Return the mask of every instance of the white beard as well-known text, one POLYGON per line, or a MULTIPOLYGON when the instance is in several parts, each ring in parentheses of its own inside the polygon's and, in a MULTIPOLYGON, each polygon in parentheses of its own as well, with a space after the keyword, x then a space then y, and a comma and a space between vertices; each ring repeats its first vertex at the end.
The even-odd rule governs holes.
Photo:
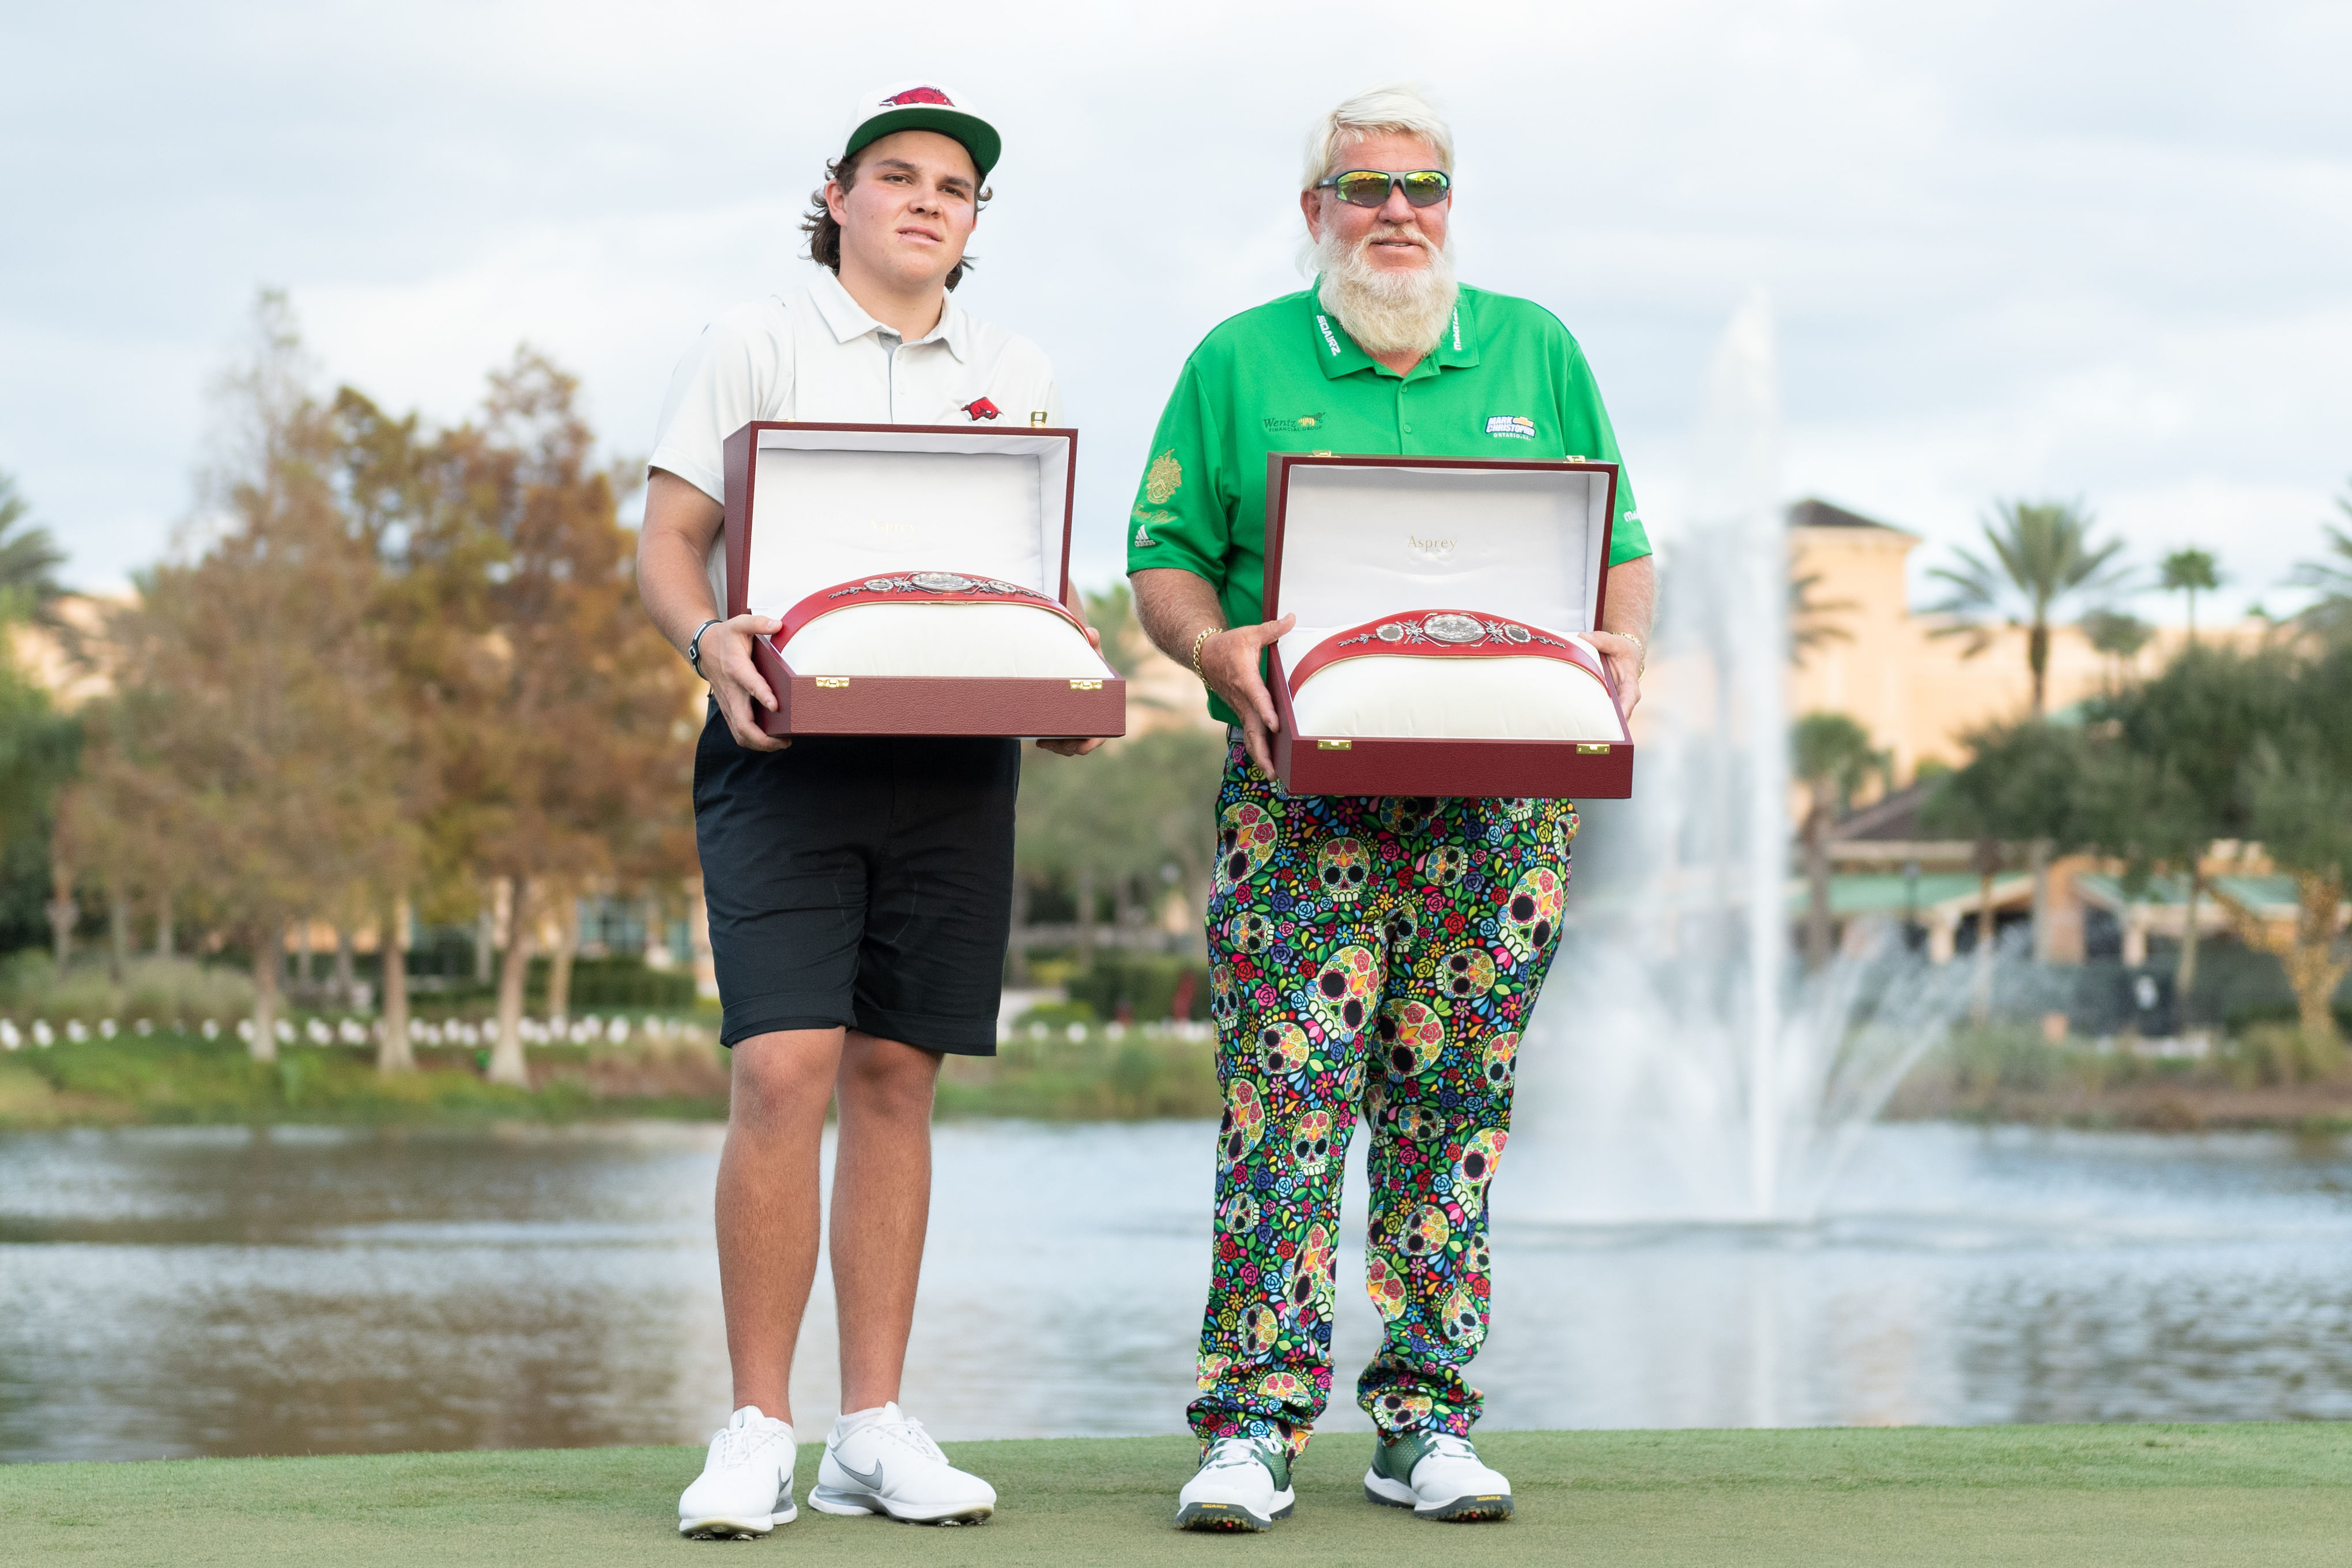
POLYGON ((1349 248, 1329 233, 1313 247, 1313 258, 1320 275, 1318 300, 1361 347, 1375 355, 1428 352, 1438 342, 1454 310, 1458 290, 1450 248, 1425 247, 1426 265, 1417 268, 1395 269, 1375 267, 1369 258, 1369 246, 1381 236, 1376 232, 1349 248))

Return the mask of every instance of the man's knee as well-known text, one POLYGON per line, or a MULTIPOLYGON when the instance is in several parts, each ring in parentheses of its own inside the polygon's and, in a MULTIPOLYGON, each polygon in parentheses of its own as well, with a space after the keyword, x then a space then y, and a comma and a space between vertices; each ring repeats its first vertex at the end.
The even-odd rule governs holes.
POLYGON ((854 1100, 858 1108, 886 1114, 929 1115, 941 1058, 938 1054, 901 1043, 852 1032, 844 1049, 839 1077, 845 1104, 854 1100))
POLYGON ((734 1047, 730 1090, 730 1120, 762 1124, 782 1123, 814 1112, 821 1117, 831 1098, 834 1078, 841 1055, 842 1030, 824 1031, 788 1031, 753 1037, 734 1047))

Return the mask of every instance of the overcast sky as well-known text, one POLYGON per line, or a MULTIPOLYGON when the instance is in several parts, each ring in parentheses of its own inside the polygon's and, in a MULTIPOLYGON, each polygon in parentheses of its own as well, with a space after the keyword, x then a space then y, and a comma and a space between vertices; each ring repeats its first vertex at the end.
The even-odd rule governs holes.
POLYGON ((188 510, 209 379, 233 347, 257 287, 286 286, 327 375, 443 420, 465 415, 487 370, 526 339, 583 375, 594 422, 614 453, 644 453, 670 365, 713 312, 799 278, 797 215, 859 87, 935 71, 999 119, 1007 144, 960 300, 1044 345, 1083 431, 1078 574, 1108 580, 1154 417, 1184 353, 1223 317, 1294 288, 1297 151, 1307 121, 1346 92, 1392 75, 1423 79, 1452 110, 1460 144, 1455 231, 1466 279, 1549 305, 1587 346, 1654 532, 1670 538, 1698 481, 1688 458, 1709 351, 1739 300, 1761 286, 1778 312, 1785 484, 1922 533, 1932 561, 2000 495, 2080 497, 2146 561, 2187 542, 2219 551, 2239 602, 2294 603, 2274 584, 2319 538, 2352 469, 2352 6, 2339 5, 1692 3, 1269 5, 700 4, 85 4, 1 9, 0 458, 70 552, 69 580, 105 590, 163 551, 188 510))

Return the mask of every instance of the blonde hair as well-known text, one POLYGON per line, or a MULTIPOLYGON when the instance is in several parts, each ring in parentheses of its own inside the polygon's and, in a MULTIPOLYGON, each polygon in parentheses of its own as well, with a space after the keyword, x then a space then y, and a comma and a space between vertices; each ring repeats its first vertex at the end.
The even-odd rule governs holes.
POLYGON ((1428 143, 1444 171, 1451 174, 1454 150, 1449 125, 1425 91, 1416 84, 1400 81, 1379 84, 1349 98, 1318 119, 1307 135, 1302 190, 1312 189, 1336 170, 1336 163, 1345 143, 1366 135, 1392 134, 1414 136, 1428 143))

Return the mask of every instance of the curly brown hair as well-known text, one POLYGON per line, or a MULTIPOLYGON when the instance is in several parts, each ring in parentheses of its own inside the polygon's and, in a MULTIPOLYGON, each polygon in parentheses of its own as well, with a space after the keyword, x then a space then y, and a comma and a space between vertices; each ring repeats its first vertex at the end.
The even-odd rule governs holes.
MULTIPOLYGON (((809 236, 809 258, 838 274, 841 263, 841 226, 832 216, 822 185, 811 194, 811 205, 801 224, 802 231, 809 236)), ((854 184, 863 149, 836 160, 828 161, 825 166, 826 181, 846 189, 854 184)), ((977 260, 967 255, 947 274, 945 288, 951 292, 977 260)), ((992 189, 983 186, 975 195, 975 215, 992 199, 992 189)))

